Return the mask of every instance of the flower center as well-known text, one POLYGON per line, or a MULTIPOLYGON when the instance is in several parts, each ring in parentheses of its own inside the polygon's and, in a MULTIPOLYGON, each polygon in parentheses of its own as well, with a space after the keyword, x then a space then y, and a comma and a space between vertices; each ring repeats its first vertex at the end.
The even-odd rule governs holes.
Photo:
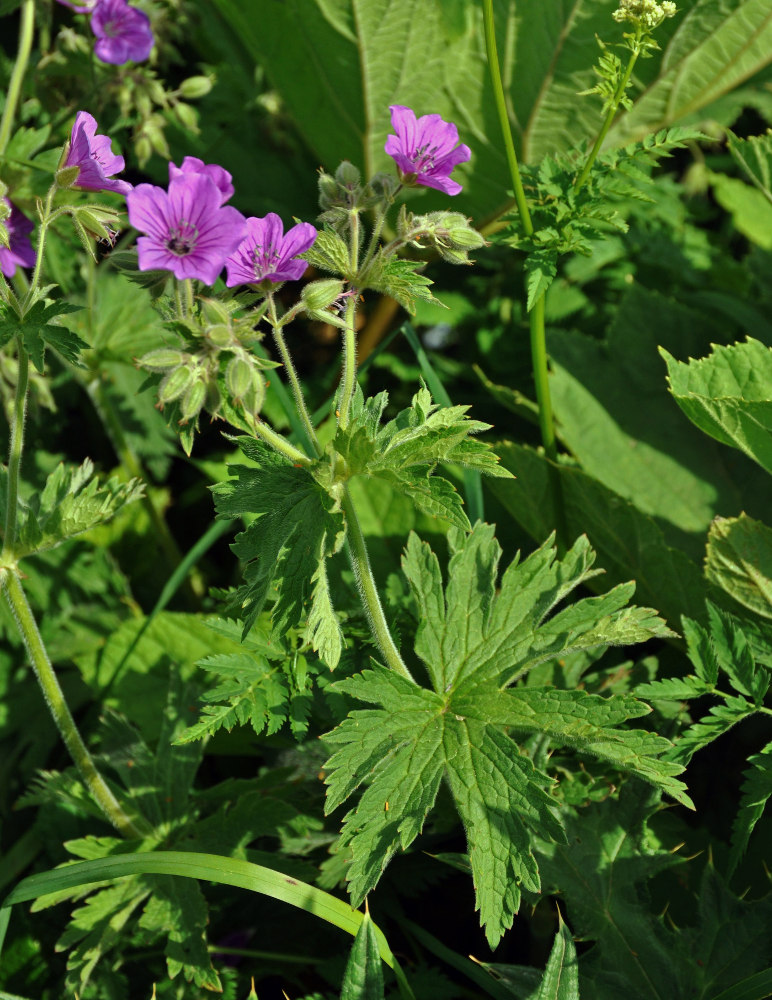
POLYGON ((104 22, 103 29, 104 34, 109 38, 115 38, 119 33, 119 27, 116 20, 104 22))
POLYGON ((423 146, 418 147, 410 157, 417 173, 434 169, 435 165, 435 158, 438 152, 438 146, 427 144, 423 146))
POLYGON ((257 244, 252 253, 252 260, 253 268, 256 280, 260 280, 270 273, 274 271, 280 260, 280 254, 272 244, 265 248, 262 244, 257 244))
POLYGON ((177 226, 170 230, 165 245, 168 250, 177 256, 184 256, 190 253, 194 249, 198 236, 198 230, 196 226, 182 219, 177 226))

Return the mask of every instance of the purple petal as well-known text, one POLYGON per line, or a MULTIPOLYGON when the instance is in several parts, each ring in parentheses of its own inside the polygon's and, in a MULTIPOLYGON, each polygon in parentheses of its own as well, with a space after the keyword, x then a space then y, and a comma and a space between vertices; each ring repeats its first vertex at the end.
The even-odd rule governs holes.
POLYGON ((170 181, 181 173, 199 173, 209 177, 221 193, 221 204, 227 202, 234 192, 231 174, 219 165, 213 164, 206 164, 197 157, 187 156, 183 160, 181 168, 172 163, 169 164, 169 177, 170 181))

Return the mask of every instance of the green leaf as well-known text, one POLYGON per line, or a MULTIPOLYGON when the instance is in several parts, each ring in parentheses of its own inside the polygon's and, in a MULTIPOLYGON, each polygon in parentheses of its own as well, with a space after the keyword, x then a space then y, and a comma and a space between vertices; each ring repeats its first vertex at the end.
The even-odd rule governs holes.
POLYGON ((625 608, 633 588, 623 586, 600 598, 586 598, 552 613, 582 581, 593 575, 593 556, 584 538, 559 562, 549 542, 521 562, 516 557, 496 587, 500 550, 490 526, 477 524, 469 535, 453 528, 448 536, 451 554, 445 591, 437 557, 411 533, 402 565, 421 613, 414 648, 425 665, 434 690, 424 689, 380 666, 337 683, 337 690, 378 707, 354 712, 325 739, 337 748, 326 765, 329 812, 342 803, 364 782, 368 784, 357 805, 344 818, 340 846, 350 846, 353 856, 347 872, 353 899, 361 900, 376 884, 385 865, 397 850, 406 849, 422 829, 445 772, 467 835, 478 908, 489 942, 494 946, 512 922, 520 902, 520 886, 539 892, 540 881, 528 830, 560 839, 561 829, 547 779, 511 737, 510 729, 542 733, 636 773, 687 802, 682 784, 672 777, 679 769, 656 759, 671 744, 649 732, 617 728, 627 719, 647 714, 648 707, 632 698, 601 698, 584 693, 524 688, 501 690, 538 663, 568 650, 639 641, 670 632, 648 609, 625 608))
MULTIPOLYGON (((584 471, 647 514, 659 520, 668 543, 683 549, 695 559, 702 556, 702 537, 715 515, 742 508, 757 493, 762 473, 750 462, 740 461, 683 419, 666 385, 656 347, 660 345, 678 356, 695 355, 704 349, 704 314, 657 294, 634 286, 614 313, 605 341, 572 332, 552 331, 548 343, 552 371, 550 386, 559 436, 584 471)), ((763 504, 759 503, 757 516, 763 512, 763 504)))
POLYGON ((741 167, 749 179, 764 195, 772 203, 772 131, 768 130, 766 134, 741 139, 727 129, 727 146, 732 156, 741 167))
MULTIPOLYGON (((127 504, 139 499, 143 493, 144 485, 138 480, 133 479, 124 484, 114 477, 101 485, 95 476, 93 463, 87 458, 80 467, 74 468, 59 464, 49 476, 42 491, 29 498, 20 509, 17 541, 14 547, 15 554, 19 558, 55 547, 111 519, 127 504)), ((6 505, 7 471, 0 472, 0 510, 4 518, 6 505)))
POLYGON ((384 992, 382 962, 379 952, 378 942, 373 925, 368 912, 366 912, 354 941, 344 975, 341 990, 341 1000, 383 1000, 384 992))
POLYGON ((712 707, 707 714, 679 735, 672 749, 666 754, 669 760, 686 766, 695 754, 719 737, 723 735, 733 726, 754 714, 755 708, 744 698, 730 697, 723 703, 712 707))
POLYGON ((538 989, 530 995, 529 1000, 580 1000, 579 993, 578 960, 572 934, 561 918, 560 925, 554 941, 543 977, 538 989))
POLYGON ((299 733, 305 731, 310 697, 292 689, 291 682, 282 666, 290 654, 276 642, 269 658, 255 650, 241 653, 217 655, 206 658, 198 664, 204 670, 220 678, 221 682, 203 695, 204 708, 200 720, 177 736, 175 744, 184 744, 213 734, 220 729, 232 730, 234 726, 250 724, 256 734, 266 733, 272 736, 290 718, 294 729, 299 733))
POLYGON ((237 591, 231 605, 244 616, 246 635, 263 609, 271 591, 275 588, 276 601, 272 609, 272 620, 277 634, 306 620, 310 641, 326 656, 329 667, 337 665, 342 645, 342 636, 330 602, 323 563, 343 545, 343 516, 338 505, 307 469, 293 465, 253 439, 241 438, 239 444, 243 452, 258 467, 234 466, 229 468, 237 477, 213 487, 218 517, 235 517, 246 514, 258 515, 248 528, 238 535, 232 546, 234 552, 245 564, 245 582, 237 591), (311 612, 306 606, 310 599, 311 612))
POLYGON ((760 752, 748 758, 749 767, 745 770, 740 790, 741 796, 739 809, 732 828, 731 847, 728 869, 730 876, 735 869, 747 846, 751 833, 762 815, 768 801, 772 795, 772 743, 768 743, 760 752))
MULTIPOLYGON (((699 567, 679 550, 668 546, 658 525, 630 503, 579 469, 561 464, 558 468, 569 537, 576 537, 584 531, 597 554, 598 562, 607 574, 602 583, 612 585, 634 577, 640 600, 662 613, 675 629, 684 613, 696 619, 704 616, 704 585, 699 567)), ((490 480, 489 488, 534 539, 541 540, 553 529, 556 522, 550 465, 545 458, 533 450, 517 444, 505 442, 495 446, 504 466, 517 477, 511 481, 490 480)), ((590 588, 597 586, 597 581, 589 581, 590 588)))
POLYGON ((733 227, 754 244, 766 250, 772 249, 772 202, 757 188, 741 180, 711 171, 707 176, 716 200, 721 207, 730 214, 733 227))
POLYGON ((344 276, 349 274, 351 263, 349 248, 342 238, 332 230, 326 228, 319 231, 312 247, 302 255, 308 263, 324 271, 344 276))
POLYGON ((37 300, 21 319, 6 309, 0 313, 0 347, 19 334, 36 369, 42 374, 45 366, 45 347, 49 346, 56 350, 73 365, 82 366, 79 353, 89 345, 76 334, 61 325, 54 325, 50 321, 56 317, 77 311, 82 307, 59 301, 46 304, 41 300, 37 300))
POLYGON ((718 586, 738 603, 767 619, 772 618, 772 529, 742 513, 738 518, 716 518, 711 525, 708 536, 705 569, 707 579, 718 586))
POLYGON ((524 263, 526 274, 527 302, 527 312, 531 311, 536 303, 546 292, 557 275, 557 257, 555 253, 545 251, 540 253, 532 253, 527 256, 524 263))
POLYGON ((737 621, 711 603, 707 602, 711 641, 719 666, 728 676, 730 683, 738 693, 753 700, 756 707, 761 706, 771 679, 768 671, 758 669, 748 642, 737 621))
POLYGON ((442 305, 440 301, 436 299, 430 290, 433 281, 421 273, 426 264, 390 256, 378 256, 368 268, 367 273, 363 280, 363 287, 371 289, 393 298, 401 304, 411 315, 415 313, 416 300, 442 305))
POLYGON ((723 443, 739 449, 757 462, 768 472, 772 473, 772 349, 749 337, 746 342, 726 347, 716 345, 710 355, 703 359, 686 363, 678 362, 665 351, 661 352, 667 364, 670 390, 683 411, 700 429, 723 443))

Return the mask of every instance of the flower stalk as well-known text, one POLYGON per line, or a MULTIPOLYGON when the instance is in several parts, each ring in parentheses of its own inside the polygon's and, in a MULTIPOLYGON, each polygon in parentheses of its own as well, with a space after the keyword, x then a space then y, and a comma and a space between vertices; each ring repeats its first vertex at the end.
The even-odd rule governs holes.
POLYGON ((21 91, 31 52, 34 33, 34 22, 35 0, 24 0, 20 13, 20 19, 19 40, 16 59, 9 83, 3 114, 0 120, 0 157, 4 154, 9 143, 21 91))
POLYGON ((62 691, 39 632, 38 627, 15 569, 5 566, 0 569, 3 589, 16 621, 37 678, 55 723, 72 758, 92 796, 113 826, 126 838, 140 838, 143 834, 125 812, 99 772, 77 728, 62 691))
POLYGON ((282 360, 294 397, 298 413, 309 440, 318 456, 322 453, 314 425, 309 414, 300 382, 283 333, 283 324, 277 316, 273 294, 268 295, 268 314, 272 329, 274 340, 282 360))
POLYGON ((367 615, 371 630, 387 665, 403 677, 414 682, 414 679, 396 647, 383 611, 370 563, 365 540, 348 487, 344 487, 342 504, 346 520, 346 536, 348 550, 358 589, 367 615))

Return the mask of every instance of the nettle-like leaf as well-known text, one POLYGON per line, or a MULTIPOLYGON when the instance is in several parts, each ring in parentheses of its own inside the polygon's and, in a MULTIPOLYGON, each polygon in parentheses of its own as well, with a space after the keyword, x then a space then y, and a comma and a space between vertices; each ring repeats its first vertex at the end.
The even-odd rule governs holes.
MULTIPOLYGON (((21 507, 14 551, 18 558, 52 548, 109 520, 125 505, 140 498, 143 492, 143 484, 135 479, 122 483, 115 477, 101 484, 95 476, 93 463, 88 458, 78 468, 59 464, 49 476, 42 491, 34 494, 21 507)), ((6 504, 6 472, 0 473, 0 511, 4 515, 6 504)))
POLYGON ((500 550, 491 526, 478 523, 469 535, 452 528, 448 537, 451 553, 447 584, 444 589, 438 560, 428 546, 411 533, 402 564, 421 614, 414 647, 430 678, 431 688, 421 687, 379 665, 335 685, 340 691, 376 707, 355 711, 325 738, 335 749, 327 764, 328 812, 336 808, 364 783, 368 784, 357 805, 345 815, 339 846, 350 847, 349 889, 356 906, 375 885, 394 852, 406 849, 420 832, 445 775, 466 831, 478 909, 492 947, 511 924, 520 902, 521 887, 539 892, 540 876, 531 845, 534 831, 552 841, 564 839, 551 779, 539 770, 515 739, 515 734, 545 734, 552 744, 572 747, 638 776, 690 806, 684 785, 675 777, 683 768, 660 758, 670 742, 640 728, 623 729, 624 721, 648 714, 648 706, 629 696, 600 697, 583 692, 510 685, 544 660, 576 650, 631 643, 673 634, 653 610, 628 606, 634 585, 621 585, 599 597, 585 598, 552 613, 571 591, 596 573, 587 539, 581 537, 561 561, 550 540, 521 563, 517 557, 506 570, 496 591, 500 550))
POLYGON ((702 430, 722 443, 738 448, 772 474, 772 349, 751 337, 744 342, 728 346, 714 345, 712 354, 704 358, 686 363, 678 362, 661 347, 660 352, 667 363, 670 391, 686 416, 702 430))
POLYGON ((42 374, 44 371, 46 346, 50 346, 74 365, 81 366, 80 352, 90 346, 76 334, 64 326, 56 325, 50 322, 57 317, 80 310, 82 307, 59 301, 46 304, 41 297, 21 317, 9 308, 0 309, 0 348, 16 336, 21 336, 25 348, 28 352, 36 369, 42 374))
POLYGON ((246 564, 244 584, 238 588, 230 605, 244 617, 246 636, 271 595, 277 596, 272 611, 272 622, 278 634, 305 621, 308 641, 330 667, 337 665, 342 647, 342 635, 331 605, 325 561, 342 547, 344 536, 343 516, 338 503, 306 467, 296 466, 253 439, 242 437, 238 442, 243 454, 257 464, 257 468, 238 465, 228 467, 237 477, 213 487, 218 517, 231 518, 253 513, 257 518, 234 540, 233 552, 246 564))
POLYGON ((743 513, 737 518, 715 518, 710 527, 707 543, 705 567, 705 575, 710 582, 715 584, 741 605, 766 619, 772 619, 772 530, 762 522, 752 519, 743 513))
POLYGON ((433 281, 422 273, 425 263, 420 261, 413 261, 383 253, 379 253, 368 268, 366 273, 362 278, 362 287, 371 289, 398 301, 411 315, 415 314, 417 300, 440 305, 441 301, 435 298, 430 289, 433 281))
POLYGON ((488 444, 476 440, 471 436, 491 426, 467 417, 468 406, 439 407, 434 401, 424 385, 413 397, 410 407, 401 412, 392 420, 381 426, 381 417, 389 400, 385 391, 365 401, 359 392, 353 401, 351 420, 345 430, 339 428, 333 442, 333 449, 346 460, 350 475, 364 475, 385 481, 391 488, 409 497, 422 512, 443 518, 460 528, 469 530, 469 522, 454 486, 446 479, 432 474, 437 463, 459 464, 488 475, 508 478, 512 475, 498 465, 498 459, 488 444))
POLYGON ((772 203, 772 130, 768 130, 766 134, 742 139, 734 135, 731 131, 727 130, 729 152, 755 186, 761 191, 768 200, 772 203))

